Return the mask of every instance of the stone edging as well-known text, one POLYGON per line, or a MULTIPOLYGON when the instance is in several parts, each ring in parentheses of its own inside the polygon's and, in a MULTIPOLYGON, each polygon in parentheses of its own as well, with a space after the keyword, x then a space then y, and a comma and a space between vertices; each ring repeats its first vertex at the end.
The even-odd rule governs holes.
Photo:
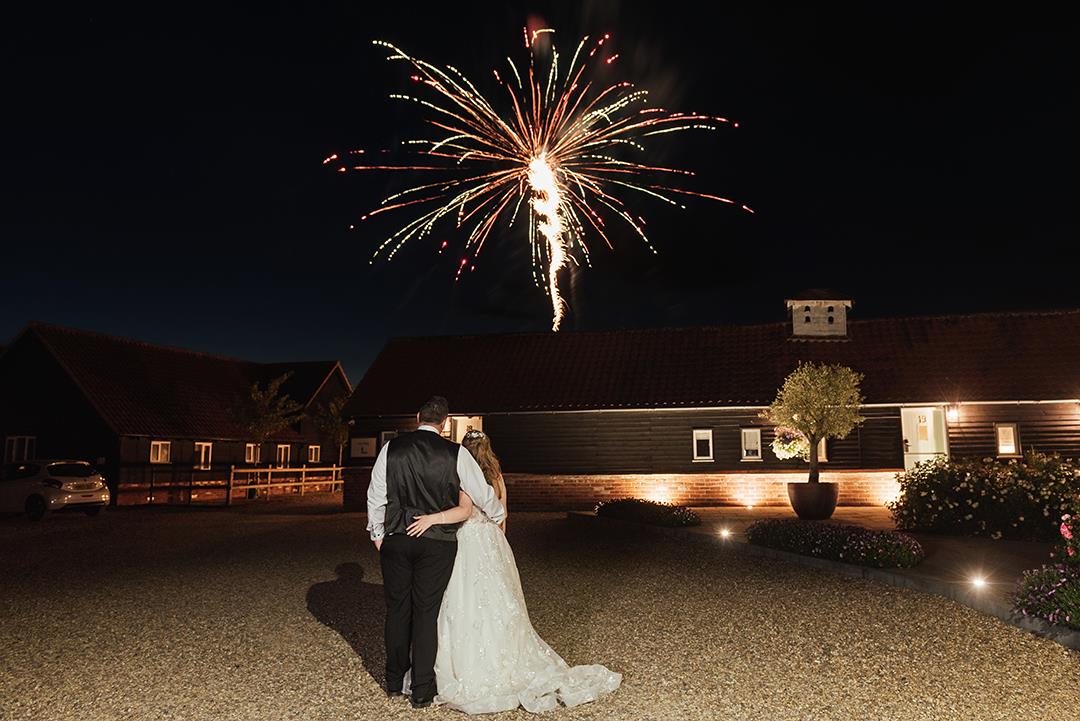
POLYGON ((753 556, 774 558, 850 577, 858 577, 948 598, 1003 621, 1008 624, 1054 641, 1068 648, 1080 651, 1080 632, 1060 626, 1055 626, 1043 620, 1015 613, 1007 603, 988 595, 974 593, 960 586, 930 578, 906 575, 892 570, 868 567, 834 561, 751 544, 738 540, 723 540, 713 536, 683 528, 667 528, 631 521, 597 517, 593 512, 567 512, 568 521, 583 527, 594 527, 600 525, 655 535, 699 540, 712 543, 728 550, 753 556))

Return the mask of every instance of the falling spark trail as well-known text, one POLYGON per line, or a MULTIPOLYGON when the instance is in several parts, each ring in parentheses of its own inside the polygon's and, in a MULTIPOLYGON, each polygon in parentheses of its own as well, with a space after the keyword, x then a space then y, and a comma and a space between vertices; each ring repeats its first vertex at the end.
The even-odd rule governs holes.
MULTIPOLYGON (((720 126, 739 127, 727 118, 646 107, 648 93, 627 82, 600 84, 600 74, 611 72, 619 53, 605 56, 610 35, 604 34, 590 45, 588 35, 579 42, 564 73, 560 69, 553 29, 522 30, 530 62, 521 69, 508 57, 513 80, 494 69, 492 75, 509 99, 509 112, 501 114, 463 73, 451 65, 440 68, 381 40, 373 44, 390 52, 388 60, 409 62, 414 72, 412 79, 429 97, 397 92, 389 97, 413 104, 431 113, 426 122, 441 136, 403 141, 406 148, 428 160, 414 164, 339 164, 340 153, 330 154, 322 164, 334 163, 336 172, 379 170, 448 173, 444 180, 416 185, 390 195, 360 220, 405 207, 429 207, 380 243, 371 259, 392 258, 405 245, 434 235, 437 223, 451 217, 466 239, 455 277, 475 268, 475 260, 501 217, 512 227, 523 205, 529 210, 528 237, 536 282, 551 298, 553 331, 558 331, 568 308, 559 288, 559 273, 580 255, 589 264, 590 256, 585 234, 588 227, 613 249, 608 219, 614 216, 626 224, 656 253, 644 230, 645 220, 621 198, 630 191, 684 209, 668 192, 732 205, 753 214, 748 205, 723 197, 671 185, 672 176, 689 178, 695 173, 677 168, 654 166, 641 159, 645 138, 695 130, 717 130, 720 126), (551 57, 545 68, 538 61, 538 41, 543 35, 551 57), (618 156, 637 152, 633 159, 618 156)), ((449 243, 441 240, 436 251, 441 255, 449 243)))
POLYGON ((563 238, 563 227, 560 215, 563 202, 554 173, 546 158, 546 150, 529 163, 528 181, 535 195, 532 201, 532 206, 538 217, 537 228, 547 241, 549 264, 548 272, 549 288, 553 310, 552 331, 558 331, 565 312, 565 305, 558 288, 557 277, 560 270, 565 266, 567 258, 563 238))

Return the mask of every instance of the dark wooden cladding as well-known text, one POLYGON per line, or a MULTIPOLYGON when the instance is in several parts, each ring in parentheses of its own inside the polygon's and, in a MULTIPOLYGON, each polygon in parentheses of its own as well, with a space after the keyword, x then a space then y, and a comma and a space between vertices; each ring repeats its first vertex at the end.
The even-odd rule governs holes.
MULTIPOLYGON (((350 430, 350 439, 361 438, 373 438, 376 442, 376 453, 381 446, 381 433, 391 431, 399 433, 415 430, 417 426, 416 416, 394 416, 392 417, 362 417, 353 419, 353 425, 350 430)), ((375 461, 374 457, 368 458, 353 458, 350 453, 351 443, 346 445, 343 461, 345 466, 371 467, 375 461)))
POLYGON ((949 454, 956 456, 994 457, 996 453, 996 438, 994 426, 1001 423, 1017 423, 1020 446, 1025 452, 1032 449, 1047 452, 1056 452, 1069 457, 1080 457, 1080 405, 1073 402, 1063 403, 972 405, 960 405, 958 420, 948 424, 949 454))
MULTIPOLYGON (((686 410, 494 414, 484 415, 483 424, 508 473, 561 474, 697 473, 777 471, 806 468, 801 461, 778 461, 771 452, 772 427, 763 423, 753 410, 686 410), (762 431, 763 461, 741 461, 741 427, 759 427, 762 431), (693 462, 692 430, 701 428, 713 430, 713 462, 693 462)), ((1070 457, 1080 457, 1080 404, 1070 403, 961 405, 958 420, 947 423, 949 452, 952 457, 994 457, 996 453, 994 423, 1017 423, 1021 449, 1054 452, 1070 457)), ((846 439, 829 441, 824 470, 890 470, 904 467, 900 411, 898 407, 862 409, 866 421, 846 439)), ((358 418, 354 436, 378 437, 381 430, 413 430, 414 418, 399 417, 391 419, 358 418)))
MULTIPOLYGON (((507 473, 581 474, 758 472, 772 470, 798 470, 807 466, 798 460, 780 461, 771 453, 772 427, 763 423, 756 410, 692 409, 684 410, 494 414, 483 416, 484 427, 507 473), (741 429, 750 427, 762 430, 763 461, 741 461, 741 429), (713 430, 713 462, 693 462, 692 433, 695 428, 713 430)), ((895 469, 903 466, 899 410, 893 409, 865 409, 866 422, 845 439, 828 441, 826 469, 895 469)), ((382 430, 410 430, 416 426, 413 418, 396 417, 380 419, 358 418, 352 436, 378 438, 382 430)), ((365 462, 354 458, 351 462, 360 465, 365 462)))
MULTIPOLYGON (((713 473, 723 471, 795 470, 806 466, 799 460, 780 461, 771 453, 772 427, 764 424, 756 411, 724 410, 667 410, 549 414, 485 415, 483 424, 508 472, 535 473, 713 473), (741 461, 741 428, 761 428, 763 461, 741 461), (694 462, 692 450, 693 429, 711 429, 713 433, 713 462, 694 462)), ((826 469, 894 469, 902 466, 898 411, 874 409, 864 414, 869 420, 845 439, 828 442, 826 469), (873 441, 868 445, 862 442, 864 435, 873 441), (891 446, 882 438, 892 436, 891 446)))

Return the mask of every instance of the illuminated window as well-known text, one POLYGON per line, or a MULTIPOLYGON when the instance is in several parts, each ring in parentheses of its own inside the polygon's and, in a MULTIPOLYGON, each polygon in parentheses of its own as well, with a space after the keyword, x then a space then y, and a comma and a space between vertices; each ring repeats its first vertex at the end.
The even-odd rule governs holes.
POLYGON ((380 448, 398 435, 398 431, 380 431, 380 448))
POLYGON ((308 463, 319 463, 321 460, 321 446, 317 445, 312 445, 308 447, 308 463))
POLYGON ((919 442, 928 442, 930 433, 927 415, 919 414, 916 418, 916 437, 919 442))
POLYGON ((245 463, 250 464, 258 464, 261 460, 261 448, 260 444, 252 443, 247 443, 245 446, 245 463))
POLYGON ((742 428, 741 435, 742 461, 762 461, 761 444, 761 430, 758 428, 742 428))
POLYGON ((997 455, 1004 457, 1010 456, 1015 457, 1020 456, 1020 446, 1018 438, 1018 429, 1017 424, 1012 423, 1008 424, 995 424, 997 455))
POLYGON ((195 442, 194 468, 202 470, 208 470, 211 468, 212 456, 212 442, 195 442))
POLYGON ((289 466, 291 458, 291 447, 286 444, 279 444, 276 448, 276 463, 279 468, 285 468, 289 466))
POLYGON ((167 464, 171 462, 171 442, 167 441, 152 441, 150 448, 150 463, 157 464, 167 464))
POLYGON ((710 462, 714 460, 713 455, 713 431, 710 429, 694 429, 692 437, 693 441, 693 462, 710 462))
POLYGON ((4 462, 9 463, 14 463, 29 460, 35 456, 36 437, 32 436, 8 436, 5 441, 4 462))

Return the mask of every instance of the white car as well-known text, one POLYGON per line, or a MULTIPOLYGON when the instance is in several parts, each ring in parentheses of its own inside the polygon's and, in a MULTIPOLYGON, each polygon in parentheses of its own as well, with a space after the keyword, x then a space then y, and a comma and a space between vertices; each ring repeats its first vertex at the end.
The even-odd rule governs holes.
POLYGON ((106 481, 95 468, 85 461, 61 460, 47 461, 36 460, 7 464, 0 471, 0 512, 11 513, 25 512, 30 520, 40 520, 47 512, 62 510, 81 510, 91 516, 97 515, 103 507, 109 504, 110 494, 106 481))

